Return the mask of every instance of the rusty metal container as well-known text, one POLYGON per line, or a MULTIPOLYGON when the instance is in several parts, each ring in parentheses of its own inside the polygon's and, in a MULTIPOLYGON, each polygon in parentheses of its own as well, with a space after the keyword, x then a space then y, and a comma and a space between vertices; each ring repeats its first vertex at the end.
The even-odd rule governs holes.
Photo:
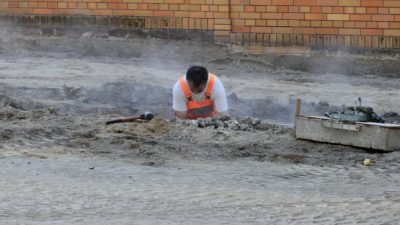
POLYGON ((296 138, 301 139, 338 144, 388 151, 396 151, 400 150, 400 125, 385 123, 363 122, 348 122, 335 120, 325 117, 296 115, 295 120, 295 128, 296 138))
MULTIPOLYGON (((345 121, 340 119, 334 119, 326 117, 314 116, 304 116, 300 114, 301 110, 301 100, 299 97, 296 101, 295 116, 295 134, 297 139, 302 139, 336 144, 340 144, 358 147, 388 151, 400 151, 400 125, 388 123, 363 122, 351 121, 345 121)), ((361 98, 360 100, 359 99, 361 105, 361 98)))

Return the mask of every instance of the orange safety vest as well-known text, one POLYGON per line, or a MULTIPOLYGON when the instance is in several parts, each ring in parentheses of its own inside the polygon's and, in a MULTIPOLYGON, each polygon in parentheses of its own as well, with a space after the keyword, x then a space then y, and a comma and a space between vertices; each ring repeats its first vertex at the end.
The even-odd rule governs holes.
POLYGON ((206 96, 204 100, 200 102, 197 102, 193 100, 188 86, 185 81, 185 77, 180 78, 179 83, 181 88, 184 93, 184 94, 187 99, 187 118, 190 119, 204 118, 213 116, 217 114, 217 111, 215 110, 214 103, 211 99, 211 92, 214 85, 215 78, 215 74, 210 74, 206 92, 205 94, 206 96))

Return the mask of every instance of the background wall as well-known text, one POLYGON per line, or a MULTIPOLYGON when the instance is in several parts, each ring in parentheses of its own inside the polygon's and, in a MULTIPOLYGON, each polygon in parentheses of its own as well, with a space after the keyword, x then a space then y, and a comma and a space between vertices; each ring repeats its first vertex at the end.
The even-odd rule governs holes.
POLYGON ((68 20, 72 20, 76 17, 86 17, 89 22, 83 24, 87 26, 116 26, 128 28, 165 29, 197 30, 212 31, 216 41, 226 41, 241 44, 290 45, 307 46, 376 48, 400 48, 400 0, 46 0, 28 0, 8 1, 0 0, 0 14, 5 21, 13 21, 19 24, 56 24, 63 23, 68 24, 68 20), (110 22, 112 17, 114 22, 110 22))

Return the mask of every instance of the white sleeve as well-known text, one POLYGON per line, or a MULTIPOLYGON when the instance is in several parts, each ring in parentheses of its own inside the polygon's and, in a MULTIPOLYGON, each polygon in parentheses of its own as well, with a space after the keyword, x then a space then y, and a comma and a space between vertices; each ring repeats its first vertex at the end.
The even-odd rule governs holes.
POLYGON ((182 112, 186 112, 187 111, 186 102, 186 98, 180 86, 179 82, 180 81, 176 82, 173 88, 173 109, 176 111, 182 112))
POLYGON ((221 113, 223 112, 227 112, 228 110, 227 98, 226 95, 225 90, 221 81, 216 77, 215 80, 211 98, 212 99, 214 100, 214 104, 217 112, 221 113))

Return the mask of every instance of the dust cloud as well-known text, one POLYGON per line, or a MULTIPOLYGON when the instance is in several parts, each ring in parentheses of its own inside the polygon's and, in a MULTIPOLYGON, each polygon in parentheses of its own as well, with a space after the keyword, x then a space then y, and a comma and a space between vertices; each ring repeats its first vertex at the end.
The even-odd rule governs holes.
POLYGON ((395 103, 400 100, 400 81, 394 71, 400 65, 396 56, 377 58, 375 54, 333 56, 316 52, 307 56, 252 55, 234 51, 231 46, 218 46, 207 42, 119 36, 105 31, 48 34, 42 30, 7 29, 1 30, 0 79, 0 175, 4 178, 0 182, 0 220, 6 224, 27 223, 130 224, 134 221, 141 224, 284 224, 293 223, 308 224, 357 223, 372 224, 381 223, 394 224, 398 221, 400 176, 399 171, 400 154, 396 152, 382 152, 345 146, 295 140, 293 125, 295 99, 300 96, 303 101, 302 113, 308 115, 322 115, 326 111, 339 109, 352 102, 355 92, 380 114, 398 122, 398 107, 395 103), (204 65, 222 80, 228 95, 230 120, 175 121, 172 112, 172 86, 191 64, 204 65), (157 115, 152 121, 104 125, 108 119, 137 115, 149 110, 157 115), (371 167, 364 167, 361 162, 368 157, 373 162, 371 167))

